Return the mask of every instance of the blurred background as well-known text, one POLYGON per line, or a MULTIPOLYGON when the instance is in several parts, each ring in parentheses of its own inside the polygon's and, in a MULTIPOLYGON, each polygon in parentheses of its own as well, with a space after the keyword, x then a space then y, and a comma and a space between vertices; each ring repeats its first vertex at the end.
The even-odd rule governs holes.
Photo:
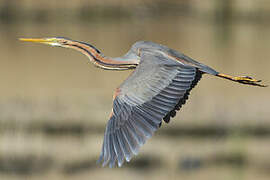
POLYGON ((266 84, 270 84, 270 52, 270 3, 266 0, 229 0, 225 1, 207 0, 139 0, 135 1, 113 0, 50 1, 40 0, 0 0, 0 83, 0 180, 27 179, 49 179, 53 180, 86 179, 183 179, 187 180, 196 179, 205 180, 216 179, 223 180, 270 179, 270 99, 269 88, 250 87, 206 75, 192 92, 188 102, 171 122, 163 125, 141 149, 139 155, 121 168, 101 168, 96 162, 101 149, 105 127, 111 111, 113 92, 132 71, 117 72, 98 69, 88 62, 87 58, 77 52, 61 48, 54 48, 36 44, 18 42, 18 37, 41 37, 62 36, 91 43, 108 56, 122 56, 135 41, 148 40, 166 45, 183 53, 222 72, 234 75, 249 75, 258 79, 263 79, 266 84))

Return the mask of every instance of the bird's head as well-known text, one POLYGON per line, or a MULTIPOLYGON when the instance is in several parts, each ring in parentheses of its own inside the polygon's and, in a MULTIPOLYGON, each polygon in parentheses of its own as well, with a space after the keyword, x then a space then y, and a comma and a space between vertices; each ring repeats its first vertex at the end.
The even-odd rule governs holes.
POLYGON ((45 44, 58 47, 63 47, 67 48, 71 46, 73 42, 73 41, 67 38, 61 37, 53 37, 49 38, 20 38, 19 40, 23 41, 39 43, 45 44))

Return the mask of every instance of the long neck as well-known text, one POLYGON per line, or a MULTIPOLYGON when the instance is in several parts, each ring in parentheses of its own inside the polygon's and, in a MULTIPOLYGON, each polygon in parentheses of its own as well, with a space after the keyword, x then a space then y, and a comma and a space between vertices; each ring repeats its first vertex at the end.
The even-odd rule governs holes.
POLYGON ((79 51, 88 57, 91 62, 98 67, 103 69, 110 70, 123 70, 134 69, 138 65, 138 61, 135 59, 125 59, 120 57, 118 58, 112 58, 104 56, 102 53, 93 46, 89 44, 81 42, 74 41, 69 47, 71 48, 79 51))

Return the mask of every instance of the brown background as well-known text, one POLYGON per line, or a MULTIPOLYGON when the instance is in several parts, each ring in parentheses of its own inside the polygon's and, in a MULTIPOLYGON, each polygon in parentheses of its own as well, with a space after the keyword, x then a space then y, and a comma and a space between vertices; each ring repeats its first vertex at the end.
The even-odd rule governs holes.
POLYGON ((122 168, 108 169, 95 164, 101 148, 104 129, 111 109, 113 91, 132 71, 122 72, 105 71, 96 68, 77 52, 65 49, 48 47, 41 45, 18 42, 18 37, 40 37, 63 36, 91 43, 108 56, 122 56, 137 40, 148 40, 163 44, 180 51, 222 72, 234 75, 249 75, 270 84, 270 49, 270 3, 265 0, 254 1, 250 0, 233 0, 221 2, 213 0, 169 1, 125 1, 121 0, 99 1, 92 0, 72 1, 0 0, 0 84, 0 179, 50 179, 54 180, 71 179, 190 179, 270 179, 270 114, 269 110, 270 102, 269 88, 260 88, 245 86, 206 75, 192 92, 188 102, 171 122, 165 125, 144 145, 139 154, 122 168))

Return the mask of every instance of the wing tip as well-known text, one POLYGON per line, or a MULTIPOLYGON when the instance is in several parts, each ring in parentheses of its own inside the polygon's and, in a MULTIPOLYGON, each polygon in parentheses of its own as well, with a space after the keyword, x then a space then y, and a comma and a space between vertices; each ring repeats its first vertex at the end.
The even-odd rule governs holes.
POLYGON ((123 150, 121 150, 122 152, 122 158, 118 158, 119 154, 116 154, 114 149, 111 149, 115 152, 109 154, 114 154, 114 156, 111 156, 108 158, 105 157, 103 150, 102 151, 97 161, 97 164, 101 164, 102 162, 102 167, 106 167, 108 164, 109 168, 114 168, 116 163, 118 167, 122 167, 125 162, 130 162, 133 157, 137 155, 138 155, 140 147, 144 144, 145 144, 146 140, 150 138, 151 137, 145 136, 145 141, 141 145, 139 142, 135 148, 128 147, 130 148, 130 153, 125 154, 123 150))

